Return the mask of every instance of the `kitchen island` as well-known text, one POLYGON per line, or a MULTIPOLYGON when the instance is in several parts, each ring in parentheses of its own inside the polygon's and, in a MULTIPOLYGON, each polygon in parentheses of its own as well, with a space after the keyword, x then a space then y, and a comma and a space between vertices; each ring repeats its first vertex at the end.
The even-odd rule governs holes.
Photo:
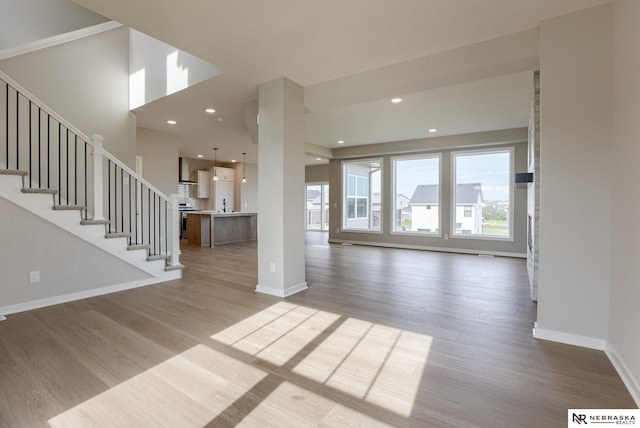
POLYGON ((248 241, 257 239, 257 213, 235 212, 194 211, 192 212, 187 212, 186 236, 189 244, 193 245, 211 247, 222 244, 248 241))

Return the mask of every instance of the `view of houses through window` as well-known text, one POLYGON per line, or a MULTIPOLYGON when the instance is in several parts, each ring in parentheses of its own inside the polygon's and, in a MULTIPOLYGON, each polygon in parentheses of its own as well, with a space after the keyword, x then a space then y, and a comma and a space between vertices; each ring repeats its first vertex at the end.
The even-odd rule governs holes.
POLYGON ((393 232, 422 233, 438 234, 440 229, 440 156, 435 154, 430 156, 393 158, 393 165, 394 181, 393 190, 394 194, 393 221, 393 232))
MULTIPOLYGON (((442 207, 443 196, 441 187, 442 153, 392 157, 391 210, 391 232, 396 233, 441 235, 442 215, 452 218, 450 234, 455 237, 475 237, 503 239, 512 237, 512 204, 513 148, 451 152, 451 192, 450 207, 442 207)), ((347 230, 382 231, 382 159, 355 160, 342 163, 343 182, 342 197, 342 229, 347 230)), ((306 187, 307 202, 306 215, 306 229, 328 230, 329 215, 328 184, 313 184, 306 187)))
POLYGON ((512 149, 504 150, 476 152, 463 152, 453 153, 455 211, 453 221, 455 226, 453 230, 453 235, 472 235, 492 237, 511 237, 511 231, 510 211, 511 207, 511 189, 510 185, 512 154, 512 149))
POLYGON ((312 184, 306 186, 306 230, 328 230, 329 226, 329 184, 321 183, 323 184, 312 184))
POLYGON ((343 163, 343 181, 344 185, 343 194, 343 205, 344 209, 343 220, 343 229, 351 229, 377 231, 381 231, 381 167, 382 161, 378 159, 343 163))

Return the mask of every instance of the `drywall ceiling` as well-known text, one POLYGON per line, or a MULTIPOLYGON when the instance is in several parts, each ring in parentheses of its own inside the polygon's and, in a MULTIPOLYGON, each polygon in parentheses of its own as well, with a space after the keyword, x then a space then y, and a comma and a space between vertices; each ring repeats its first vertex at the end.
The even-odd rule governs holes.
MULTIPOLYGON (((444 135, 526 126, 529 106, 530 71, 538 66, 529 52, 520 59, 516 55, 479 66, 485 58, 482 50, 465 54, 450 62, 442 54, 463 47, 537 28, 540 21, 607 2, 603 0, 388 0, 313 1, 309 0, 189 0, 73 0, 79 4, 208 61, 224 70, 219 76, 169 97, 163 98, 136 110, 139 126, 175 133, 182 137, 181 155, 192 156, 201 153, 210 158, 212 145, 220 147, 219 158, 236 157, 245 150, 248 161, 257 161, 257 147, 252 143, 245 121, 245 106, 257 98, 257 85, 284 76, 304 86, 307 109, 307 141, 321 146, 335 147, 337 139, 345 140, 344 146, 427 137, 425 130, 435 126, 444 135), (446 65, 450 70, 413 85, 408 74, 391 73, 394 65, 421 60, 435 68, 446 65), (391 106, 389 99, 394 96, 404 97, 403 103, 391 106), (468 67, 466 76, 460 77, 454 69, 468 67), (216 108, 215 115, 204 114, 205 107, 216 108), (360 91, 356 96, 344 97, 355 88, 360 91), (176 119, 177 125, 167 126, 166 119, 176 119), (371 70, 390 70, 375 74, 371 70)), ((525 50, 533 48, 528 36, 525 50)))

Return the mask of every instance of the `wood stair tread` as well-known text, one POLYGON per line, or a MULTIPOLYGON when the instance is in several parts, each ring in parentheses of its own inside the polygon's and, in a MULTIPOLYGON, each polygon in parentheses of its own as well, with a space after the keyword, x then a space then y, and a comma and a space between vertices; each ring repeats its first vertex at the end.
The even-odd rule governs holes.
POLYGON ((18 170, 4 169, 0 169, 0 175, 7 175, 24 176, 28 175, 28 172, 26 171, 18 170))
POLYGON ((161 254, 157 254, 155 255, 151 255, 147 257, 147 261, 165 260, 165 261, 169 259, 171 257, 168 255, 161 254))
POLYGON ((22 187, 21 192, 27 194, 57 194, 58 190, 57 189, 35 188, 23 188, 22 187))
POLYGON ((128 238, 132 235, 130 233, 126 232, 111 232, 106 234, 105 233, 105 238, 109 239, 120 238, 128 238))
POLYGON ((106 225, 110 224, 110 221, 105 219, 101 220, 97 219, 84 219, 82 220, 81 221, 81 225, 106 225))
POLYGON ((132 250, 149 249, 151 245, 147 244, 132 244, 127 247, 127 250, 132 250))
POLYGON ((82 205, 55 205, 52 207, 54 211, 55 210, 63 211, 66 210, 84 210, 86 207, 82 205))

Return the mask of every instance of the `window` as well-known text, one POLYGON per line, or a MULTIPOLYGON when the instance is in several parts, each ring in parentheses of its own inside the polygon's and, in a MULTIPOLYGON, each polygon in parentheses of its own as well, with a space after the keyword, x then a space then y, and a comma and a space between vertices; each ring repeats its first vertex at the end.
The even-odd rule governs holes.
POLYGON ((345 185, 343 195, 344 212, 343 219, 343 228, 361 230, 380 231, 381 219, 381 159, 343 163, 343 175, 345 185))
POLYGON ((452 153, 453 171, 453 202, 452 211, 454 228, 452 235, 465 235, 465 237, 486 237, 498 239, 510 239, 512 235, 512 188, 510 178, 513 174, 513 149, 452 153))
POLYGON ((438 234, 440 230, 440 155, 401 157, 392 159, 393 169, 393 232, 402 233, 438 234))
POLYGON ((306 230, 328 230, 329 214, 329 184, 314 184, 306 186, 306 230))

